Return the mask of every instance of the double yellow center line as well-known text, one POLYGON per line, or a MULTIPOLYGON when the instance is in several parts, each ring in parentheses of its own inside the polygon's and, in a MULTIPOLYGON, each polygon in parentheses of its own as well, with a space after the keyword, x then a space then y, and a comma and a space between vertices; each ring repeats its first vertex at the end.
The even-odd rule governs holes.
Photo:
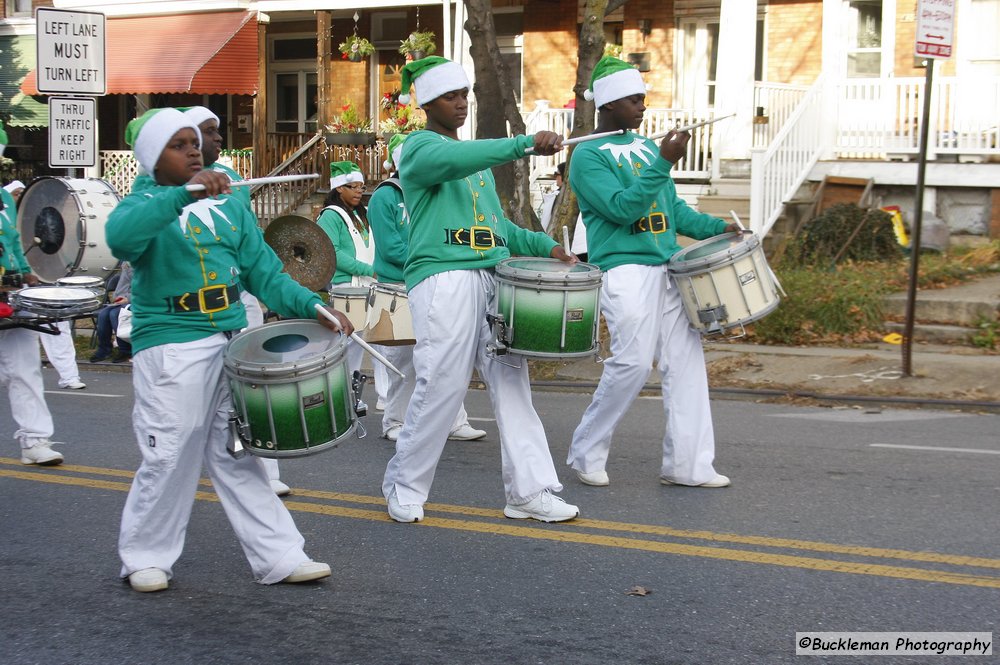
MULTIPOLYGON (((1000 589, 1000 563, 1000 559, 849 545, 801 540, 678 529, 662 526, 580 518, 563 524, 513 523, 505 518, 500 510, 444 504, 429 503, 424 506, 428 516, 421 522, 400 528, 434 528, 631 550, 832 572, 1000 589), (781 553, 774 550, 817 553, 821 556, 781 553), (894 565, 885 561, 897 561, 915 565, 894 565)), ((0 477, 96 489, 128 491, 133 472, 123 470, 75 465, 65 465, 44 469, 23 466, 16 459, 0 458, 0 477), (124 479, 120 481, 103 479, 108 477, 124 479)), ((384 522, 389 521, 382 497, 294 488, 295 498, 284 502, 290 511, 384 522)), ((197 500, 218 501, 214 492, 198 491, 197 500)), ((201 484, 210 488, 210 482, 203 480, 201 484)))

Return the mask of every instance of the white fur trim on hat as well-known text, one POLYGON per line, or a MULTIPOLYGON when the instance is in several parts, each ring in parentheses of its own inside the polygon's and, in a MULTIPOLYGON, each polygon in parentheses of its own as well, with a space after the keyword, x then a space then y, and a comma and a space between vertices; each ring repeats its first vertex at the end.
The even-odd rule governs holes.
POLYGON ((221 122, 219 117, 209 109, 203 106, 194 106, 185 110, 184 114, 190 118, 195 124, 200 126, 202 123, 208 120, 214 120, 218 125, 221 122))
POLYGON ((427 70, 414 80, 414 86, 418 102, 421 107, 446 93, 465 88, 471 88, 471 84, 462 66, 457 63, 449 61, 427 70))
POLYGON ((364 183, 363 173, 356 171, 349 173, 336 176, 330 179, 331 190, 354 182, 364 183))
POLYGON ((182 112, 172 108, 164 108, 148 119, 141 128, 135 140, 133 148, 137 160, 147 173, 154 174, 155 167, 162 152, 172 137, 180 130, 184 128, 192 128, 195 132, 200 145, 202 139, 200 131, 196 123, 182 112))
POLYGON ((20 189, 24 189, 25 187, 24 183, 19 180, 15 180, 4 186, 4 189, 10 193, 12 193, 20 189))
POLYGON ((647 89, 641 74, 637 69, 631 68, 615 72, 607 76, 597 79, 593 83, 593 98, 597 108, 614 101, 636 94, 645 94, 647 89))

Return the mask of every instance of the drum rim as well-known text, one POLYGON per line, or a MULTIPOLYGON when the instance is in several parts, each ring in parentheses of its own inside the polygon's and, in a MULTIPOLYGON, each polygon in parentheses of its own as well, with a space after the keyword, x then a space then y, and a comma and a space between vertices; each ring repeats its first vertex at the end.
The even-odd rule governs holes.
POLYGON ((350 425, 341 436, 314 446, 283 450, 277 447, 273 450, 245 445, 246 451, 253 456, 271 459, 302 457, 317 454, 338 446, 345 441, 352 434, 356 433, 359 423, 358 418, 349 409, 350 425))
POLYGON ((53 305, 59 303, 68 303, 71 305, 76 305, 95 301, 99 306, 99 299, 92 289, 82 287, 68 286, 36 286, 34 287, 27 287, 11 292, 10 297, 20 302, 27 302, 31 304, 42 304, 53 305), (73 299, 69 298, 53 298, 35 297, 42 296, 45 292, 56 289, 63 290, 77 290, 81 291, 78 298, 73 299))
POLYGON ((401 295, 406 296, 408 292, 404 283, 376 282, 372 285, 371 289, 378 292, 388 293, 394 295, 401 295))
POLYGON ((517 267, 512 264, 519 261, 537 261, 554 266, 558 265, 565 266, 565 262, 558 259, 543 257, 512 257, 501 261, 494 267, 498 278, 513 282, 536 284, 549 284, 553 285, 570 284, 576 285, 587 284, 600 284, 602 274, 600 268, 593 264, 580 262, 574 265, 588 267, 587 271, 580 271, 554 270, 549 272, 517 267))
POLYGON ((328 293, 329 293, 331 299, 336 296, 347 297, 358 296, 367 297, 370 292, 370 287, 362 286, 332 286, 328 293))
POLYGON ((728 232, 704 239, 680 250, 671 257, 667 265, 669 271, 675 273, 688 273, 707 267, 714 267, 718 265, 724 265, 756 250, 761 246, 759 238, 753 232, 728 232), (739 237, 743 240, 735 245, 730 244, 726 249, 715 252, 707 256, 694 259, 685 259, 684 255, 727 237, 739 237))
MULTIPOLYGON (((305 379, 320 373, 334 366, 346 357, 347 338, 343 335, 334 341, 333 346, 322 353, 295 361, 280 363, 267 363, 244 360, 233 357, 235 344, 243 344, 251 337, 282 328, 314 324, 323 330, 329 330, 317 321, 305 319, 294 319, 267 324, 263 326, 244 330, 228 341, 224 350, 224 368, 226 375, 235 380, 249 378, 265 383, 287 383, 287 378, 294 377, 305 379)), ((331 335, 337 334, 330 330, 331 335)))

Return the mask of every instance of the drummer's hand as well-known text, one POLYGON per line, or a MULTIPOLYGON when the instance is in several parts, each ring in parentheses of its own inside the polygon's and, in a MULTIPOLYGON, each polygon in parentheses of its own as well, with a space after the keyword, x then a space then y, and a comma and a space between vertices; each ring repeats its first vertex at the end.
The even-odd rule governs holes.
POLYGON ((662 158, 675 164, 685 156, 687 144, 691 137, 690 133, 685 131, 678 133, 671 131, 661 140, 659 151, 662 158))
POLYGON ((571 265, 574 265, 580 261, 575 254, 566 251, 562 245, 555 245, 550 253, 550 257, 558 259, 571 265))
POLYGON ((23 273, 22 276, 22 281, 29 286, 39 286, 40 281, 36 275, 32 273, 23 273))
POLYGON ((349 336, 355 331, 354 327, 346 315, 330 306, 324 308, 336 317, 340 325, 339 328, 331 321, 320 313, 317 313, 317 318, 321 324, 332 330, 344 332, 342 334, 349 336))
POLYGON ((744 231, 744 228, 739 224, 735 222, 731 222, 724 228, 724 233, 740 233, 744 231))
POLYGON ((229 177, 223 173, 212 170, 200 170, 187 184, 189 185, 200 184, 205 186, 205 190, 189 192, 192 197, 196 199, 201 199, 209 197, 213 197, 222 194, 230 194, 231 190, 229 177))
POLYGON ((562 135, 549 131, 539 131, 534 135, 533 142, 533 154, 538 155, 552 155, 558 152, 562 149, 562 143, 563 139, 562 135))

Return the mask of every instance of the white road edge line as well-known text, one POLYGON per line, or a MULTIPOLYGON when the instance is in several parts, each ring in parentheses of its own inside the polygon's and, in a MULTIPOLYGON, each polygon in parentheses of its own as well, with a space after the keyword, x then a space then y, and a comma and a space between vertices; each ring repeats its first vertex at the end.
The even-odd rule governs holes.
POLYGON ((880 444, 876 443, 869 446, 872 447, 932 451, 943 452, 955 452, 968 453, 989 454, 1000 455, 1000 450, 977 449, 927 446, 919 446, 899 444, 880 444))

